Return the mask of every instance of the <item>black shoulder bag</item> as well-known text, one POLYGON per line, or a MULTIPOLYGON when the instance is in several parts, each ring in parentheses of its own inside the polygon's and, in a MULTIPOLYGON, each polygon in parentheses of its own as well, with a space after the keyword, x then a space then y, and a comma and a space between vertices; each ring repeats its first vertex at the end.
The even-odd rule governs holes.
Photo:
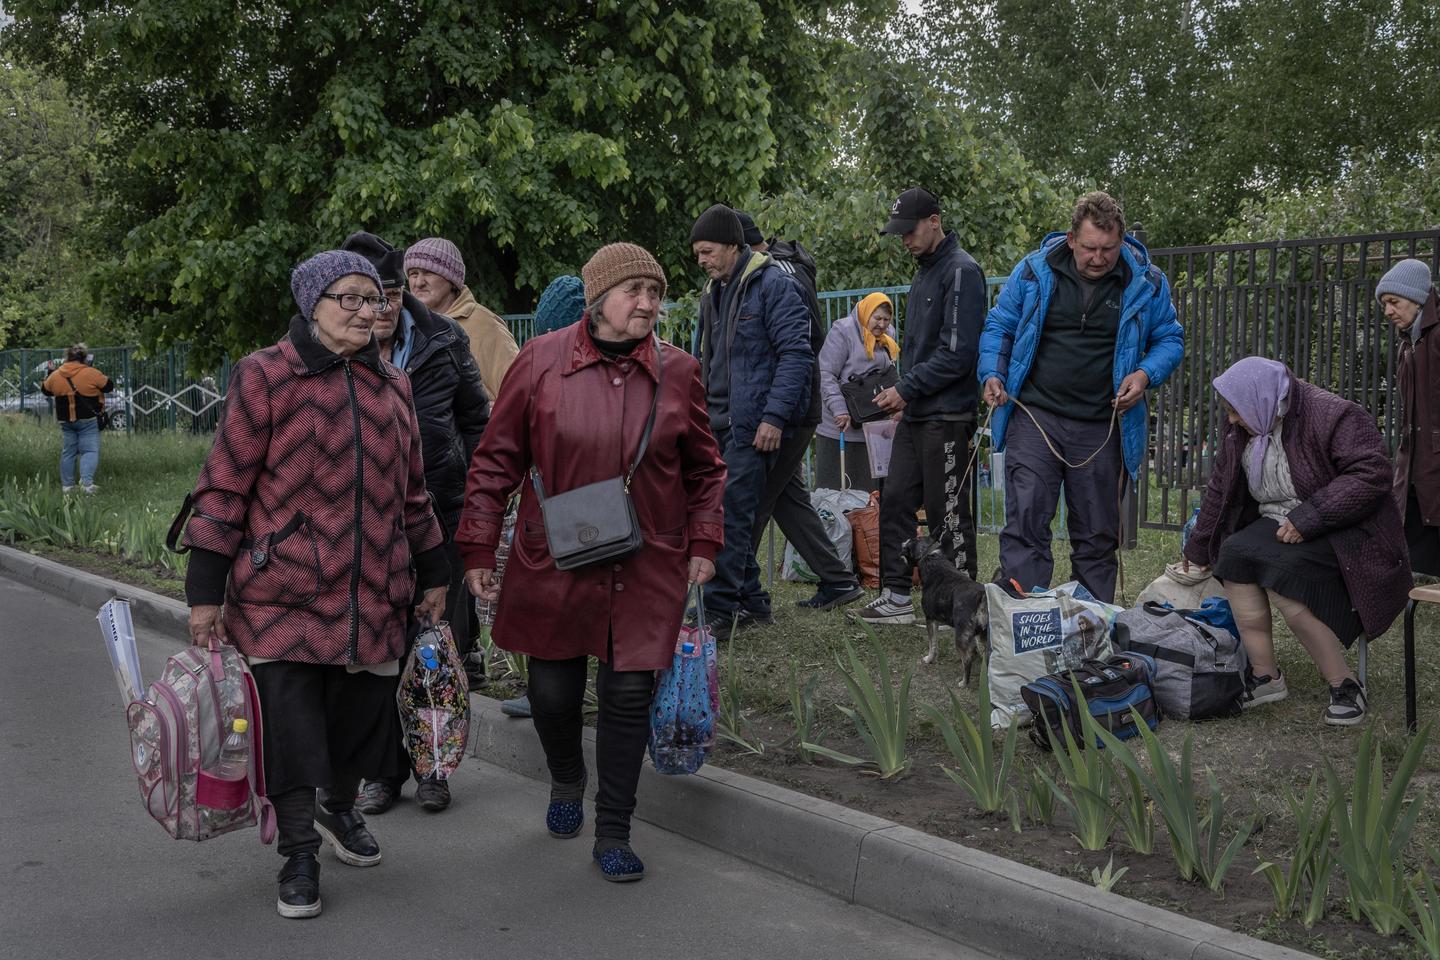
POLYGON ((654 426, 663 379, 663 352, 657 341, 656 347, 658 374, 650 411, 635 458, 624 475, 582 486, 547 498, 538 467, 532 466, 530 473, 533 486, 541 507, 548 548, 558 570, 565 571, 626 556, 642 548, 644 542, 630 492, 631 482, 645 452, 654 426))

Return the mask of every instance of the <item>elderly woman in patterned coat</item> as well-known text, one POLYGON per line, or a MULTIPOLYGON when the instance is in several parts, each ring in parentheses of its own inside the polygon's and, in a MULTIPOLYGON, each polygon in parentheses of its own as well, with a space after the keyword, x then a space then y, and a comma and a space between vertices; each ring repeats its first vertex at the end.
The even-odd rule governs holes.
POLYGON ((662 343, 653 333, 665 291, 664 271, 648 252, 632 243, 601 247, 582 270, 587 310, 581 321, 526 342, 505 378, 489 426, 472 460, 458 539, 472 593, 499 602, 493 633, 497 646, 529 656, 529 700, 553 782, 545 824, 552 836, 570 838, 581 833, 587 773, 582 752, 582 709, 590 656, 600 661, 596 683, 599 710, 596 735, 597 786, 594 856, 607 880, 639 880, 644 866, 629 844, 630 824, 646 744, 656 671, 671 665, 689 586, 710 580, 723 535, 722 503, 725 469, 709 426, 698 363, 689 353, 662 343), (654 404, 654 428, 629 486, 644 545, 622 558, 568 570, 560 570, 550 554, 537 490, 525 482, 502 591, 493 573, 507 498, 534 468, 547 497, 620 476, 630 469, 654 404))
POLYGON ((448 581, 442 531, 425 490, 420 437, 408 379, 380 356, 370 330, 385 305, 379 279, 371 263, 357 253, 336 250, 319 254, 295 267, 290 282, 299 311, 282 340, 237 362, 232 373, 223 421, 187 506, 192 512, 183 539, 191 554, 186 587, 193 643, 206 644, 212 637, 235 644, 252 666, 262 706, 265 777, 277 815, 281 856, 277 909, 283 917, 308 917, 320 913, 318 850, 324 838, 342 862, 359 867, 379 863, 380 850, 353 804, 360 779, 402 774, 395 692, 411 608, 420 619, 440 619, 448 581))
POLYGON ((1384 442, 1373 418, 1363 408, 1295 377, 1283 363, 1251 356, 1236 363, 1213 381, 1228 422, 1192 535, 1185 546, 1186 563, 1209 568, 1225 587, 1251 667, 1244 707, 1251 707, 1288 697, 1288 686, 1278 667, 1272 634, 1271 603, 1277 606, 1330 688, 1330 702, 1322 717, 1328 725, 1354 725, 1365 719, 1366 691, 1346 663, 1344 652, 1361 633, 1372 639, 1384 633, 1404 607, 1412 581, 1400 514, 1391 493, 1391 468, 1384 442))

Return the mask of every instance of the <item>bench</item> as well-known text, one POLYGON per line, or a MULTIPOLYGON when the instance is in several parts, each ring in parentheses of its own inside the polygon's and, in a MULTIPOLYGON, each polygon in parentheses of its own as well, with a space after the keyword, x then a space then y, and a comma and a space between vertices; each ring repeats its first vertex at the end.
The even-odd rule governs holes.
POLYGON ((1415 638, 1414 623, 1416 610, 1419 604, 1440 604, 1440 586, 1418 586, 1411 589, 1404 619, 1404 659, 1406 714, 1406 724, 1410 733, 1415 733, 1417 728, 1416 704, 1415 655, 1415 638))

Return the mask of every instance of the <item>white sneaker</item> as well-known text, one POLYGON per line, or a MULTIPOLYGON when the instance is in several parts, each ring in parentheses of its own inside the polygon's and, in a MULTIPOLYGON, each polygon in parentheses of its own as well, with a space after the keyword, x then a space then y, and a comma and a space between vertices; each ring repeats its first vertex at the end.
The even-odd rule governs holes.
POLYGON ((99 487, 92 483, 83 486, 82 489, 84 493, 93 495, 99 492, 99 487))
POLYGON ((74 483, 69 485, 62 485, 62 494, 70 494, 76 492, 78 488, 74 483))
POLYGON ((859 609, 850 612, 849 616, 861 623, 902 625, 915 623, 915 617, 913 604, 908 597, 901 597, 886 589, 874 600, 859 609))
POLYGON ((1247 689, 1242 700, 1242 708, 1247 709, 1267 703, 1277 702, 1288 697, 1288 689, 1283 676, 1271 677, 1267 675, 1257 677, 1251 676, 1247 683, 1247 689))

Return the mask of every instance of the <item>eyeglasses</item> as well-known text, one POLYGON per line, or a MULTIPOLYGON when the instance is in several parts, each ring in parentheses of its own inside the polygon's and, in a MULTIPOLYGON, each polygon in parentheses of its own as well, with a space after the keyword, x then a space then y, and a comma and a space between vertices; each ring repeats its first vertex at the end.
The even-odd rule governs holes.
POLYGON ((340 304, 341 308, 349 312, 357 312, 365 305, 370 306, 375 313, 384 313, 390 306, 390 300, 383 296, 372 296, 368 297, 353 293, 321 293, 321 297, 331 299, 340 304))

